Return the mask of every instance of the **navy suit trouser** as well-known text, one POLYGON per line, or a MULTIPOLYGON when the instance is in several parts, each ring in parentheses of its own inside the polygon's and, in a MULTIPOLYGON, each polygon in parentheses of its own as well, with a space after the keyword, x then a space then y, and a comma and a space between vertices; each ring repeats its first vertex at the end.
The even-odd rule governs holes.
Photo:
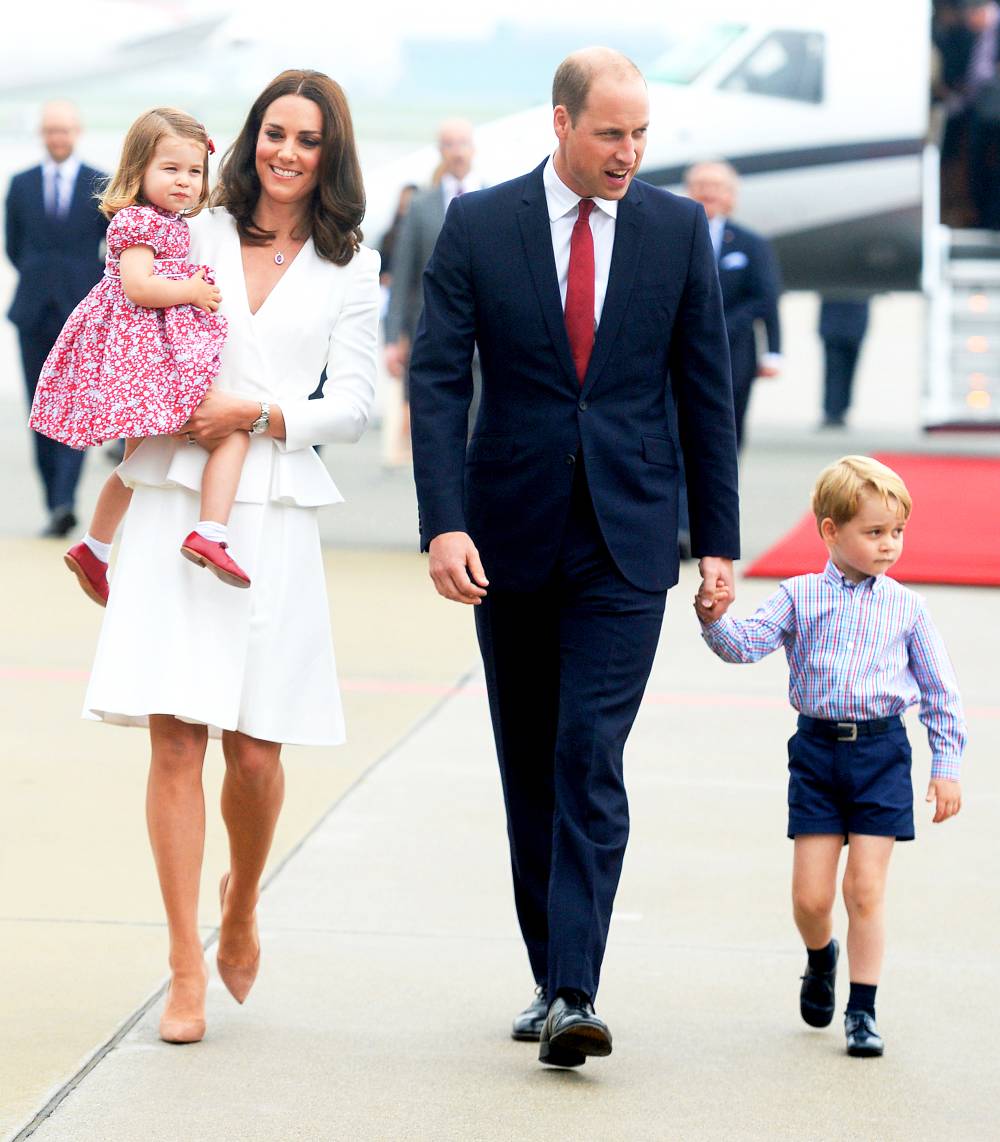
POLYGON ((578 462, 569 516, 557 563, 547 581, 538 590, 519 592, 490 588, 486 599, 475 611, 505 800, 517 915, 536 982, 546 987, 550 998, 561 988, 574 988, 595 997, 629 830, 628 804, 623 777, 623 749, 640 704, 660 636, 666 592, 645 592, 631 585, 618 571, 601 536, 582 465, 578 462))
MULTIPOLYGON (((75 449, 32 431, 36 465, 43 483, 47 508, 51 512, 59 508, 73 509, 77 485, 80 475, 85 452, 75 449)), ((64 324, 64 318, 52 308, 46 310, 36 325, 18 329, 28 404, 30 410, 42 367, 64 324)))
POLYGON ((824 416, 827 421, 838 422, 843 420, 850 406, 854 379, 862 342, 854 339, 824 338, 825 371, 824 376, 824 416))

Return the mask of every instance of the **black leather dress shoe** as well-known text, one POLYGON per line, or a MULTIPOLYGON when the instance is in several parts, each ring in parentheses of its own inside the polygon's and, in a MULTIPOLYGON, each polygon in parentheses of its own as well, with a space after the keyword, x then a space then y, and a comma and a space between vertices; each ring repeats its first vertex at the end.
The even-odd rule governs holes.
POLYGON ((840 943, 835 939, 831 941, 833 946, 833 967, 828 971, 818 971, 807 964, 806 973, 801 977, 802 983, 800 994, 800 1013, 806 1023, 814 1027, 826 1027, 831 1023, 835 1009, 835 985, 840 943))
POLYGON ((845 1014, 845 1029, 848 1055, 855 1057, 873 1057, 882 1056, 884 1051, 884 1042, 878 1031, 875 1018, 868 1013, 848 1010, 845 1014))
POLYGON ((574 1067, 582 1065, 588 1056, 606 1056, 612 1053, 612 1038, 609 1028, 594 1012, 593 1006, 588 1002, 574 1002, 559 994, 552 1004, 540 1034, 539 1061, 553 1066, 574 1067))
POLYGON ((48 523, 41 533, 43 538, 64 538, 77 524, 77 520, 71 508, 63 506, 52 510, 48 523))
POLYGON ((512 1027, 511 1037, 515 1040, 533 1042, 538 1042, 548 1011, 548 1000, 544 986, 538 986, 535 993, 535 997, 529 1006, 515 1017, 512 1027))

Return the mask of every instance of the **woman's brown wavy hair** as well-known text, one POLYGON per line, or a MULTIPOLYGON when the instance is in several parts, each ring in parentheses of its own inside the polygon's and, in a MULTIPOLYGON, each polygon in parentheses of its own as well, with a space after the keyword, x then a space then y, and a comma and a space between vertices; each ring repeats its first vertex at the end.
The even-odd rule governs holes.
POLYGON ((133 123, 126 135, 117 169, 100 192, 98 208, 109 220, 120 210, 133 205, 148 205, 142 191, 144 177, 160 140, 170 136, 195 142, 205 148, 202 190, 196 205, 184 212, 186 217, 194 217, 208 202, 209 171, 208 166, 210 140, 204 126, 190 115, 174 108, 164 107, 146 111, 133 123))
POLYGON ((339 266, 348 264, 364 238, 360 227, 365 211, 365 195, 350 112, 344 90, 323 72, 295 69, 282 72, 258 95, 239 134, 222 159, 217 186, 211 195, 211 205, 225 208, 234 218, 242 240, 258 246, 273 240, 276 233, 259 228, 252 219, 261 191, 255 159, 257 141, 266 110, 274 101, 286 95, 299 95, 317 104, 324 120, 317 182, 307 216, 309 229, 317 254, 339 266))

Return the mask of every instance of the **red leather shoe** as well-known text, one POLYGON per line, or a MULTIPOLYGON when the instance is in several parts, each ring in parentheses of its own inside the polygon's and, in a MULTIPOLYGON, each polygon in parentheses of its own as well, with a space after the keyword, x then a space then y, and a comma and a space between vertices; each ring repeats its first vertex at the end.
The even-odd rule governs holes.
POLYGON ((241 588, 249 588, 251 584, 250 578, 226 552, 228 545, 224 542, 209 541, 193 530, 186 538, 180 548, 181 554, 186 558, 202 567, 206 567, 220 579, 230 585, 241 588))
POLYGON ((98 559, 87 545, 81 542, 71 547, 64 555, 64 562, 77 577, 80 586, 87 596, 99 605, 105 608, 109 595, 109 588, 107 577, 108 564, 98 559))

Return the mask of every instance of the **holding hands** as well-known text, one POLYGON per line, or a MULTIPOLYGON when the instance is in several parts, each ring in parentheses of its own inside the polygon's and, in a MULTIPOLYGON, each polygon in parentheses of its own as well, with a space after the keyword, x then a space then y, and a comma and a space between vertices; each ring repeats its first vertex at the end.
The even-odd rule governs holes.
POLYGON ((732 560, 718 557, 703 557, 699 562, 699 570, 702 576, 702 582, 695 597, 694 606, 699 621, 705 626, 716 621, 724 615, 735 598, 735 591, 732 560))

